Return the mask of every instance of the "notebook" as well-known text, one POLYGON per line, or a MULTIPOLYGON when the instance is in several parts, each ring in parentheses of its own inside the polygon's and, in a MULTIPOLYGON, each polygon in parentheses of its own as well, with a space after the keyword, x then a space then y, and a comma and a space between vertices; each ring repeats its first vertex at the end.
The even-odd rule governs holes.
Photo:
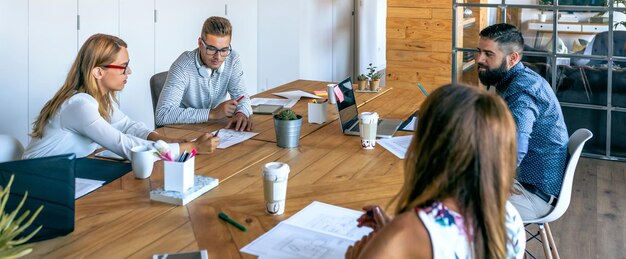
MULTIPOLYGON (((349 135, 360 135, 358 119, 358 111, 354 91, 350 77, 349 77, 338 84, 338 86, 343 95, 343 98, 339 98, 336 105, 338 112, 342 133, 349 135)), ((378 118, 377 137, 384 138, 389 138, 393 136, 402 122, 402 120, 378 118)))

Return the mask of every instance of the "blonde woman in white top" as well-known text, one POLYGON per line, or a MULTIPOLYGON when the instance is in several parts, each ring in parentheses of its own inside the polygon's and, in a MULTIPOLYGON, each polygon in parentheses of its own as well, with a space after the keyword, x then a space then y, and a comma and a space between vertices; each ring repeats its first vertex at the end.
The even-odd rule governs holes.
MULTIPOLYGON (((129 76, 132 72, 129 66, 129 57, 126 43, 118 37, 102 34, 97 34, 90 37, 81 48, 68 74, 65 82, 51 100, 47 102, 33 125, 32 138, 22 158, 31 158, 49 156, 70 153, 74 153, 79 157, 84 157, 94 152, 98 148, 103 147, 129 160, 132 147, 140 145, 152 145, 154 141, 161 140, 168 142, 183 142, 165 137, 149 129, 142 123, 131 120, 119 109, 115 92, 123 90, 129 76)), ((169 145, 174 153, 178 153, 182 150, 189 150, 196 149, 199 154, 211 152, 216 148, 220 139, 209 134, 204 134, 193 142, 173 143, 169 145)))

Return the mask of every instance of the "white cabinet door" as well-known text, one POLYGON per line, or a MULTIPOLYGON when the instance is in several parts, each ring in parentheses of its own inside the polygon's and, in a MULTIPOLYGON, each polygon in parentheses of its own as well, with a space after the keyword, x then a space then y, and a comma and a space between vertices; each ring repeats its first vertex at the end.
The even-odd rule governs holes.
POLYGON ((78 0, 79 27, 78 34, 78 45, 79 49, 87 39, 94 34, 100 33, 118 36, 119 34, 119 17, 120 7, 119 0, 100 0, 96 1, 90 0, 78 0))
MULTIPOLYGON (((28 10, 28 1, 0 0, 0 40, 2 47, 0 47, 0 86, 0 124, 0 134, 6 134, 18 138, 25 146, 28 142, 28 134, 30 131, 30 125, 28 119, 28 10)), ((40 43, 45 43, 46 39, 42 39, 40 43)))
POLYGON ((29 24, 28 35, 28 77, 29 87, 28 110, 28 120, 32 123, 39 114, 45 103, 60 89, 75 58, 77 51, 77 0, 58 0, 54 1, 44 0, 29 0, 28 19, 29 24))
POLYGON ((225 16, 225 0, 214 0, 210 1, 202 0, 156 0, 155 5, 156 9, 155 40, 155 72, 167 71, 173 62, 179 57, 182 52, 192 50, 198 47, 198 41, 204 21, 211 16, 225 16))
POLYGON ((354 18, 353 14, 354 6, 354 1, 337 0, 333 0, 333 29, 332 33, 333 37, 332 47, 333 51, 332 62, 332 81, 336 82, 340 82, 347 77, 353 75, 354 71, 354 18))
POLYGON ((296 80, 300 77, 300 45, 301 1, 283 0, 265 0, 258 7, 258 86, 260 91, 264 91, 289 82, 296 80))
POLYGON ((120 36, 128 45, 130 61, 129 65, 132 69, 132 73, 129 77, 127 85, 120 94, 120 100, 122 111, 132 119, 143 122, 149 127, 154 127, 153 111, 149 85, 149 81, 154 72, 154 0, 120 0, 120 36))
POLYGON ((300 42, 301 48, 300 53, 301 63, 300 78, 304 79, 326 81, 332 81, 333 62, 333 6, 332 1, 305 0, 301 16, 302 22, 300 32, 300 42))
POLYGON ((243 0, 227 0, 227 17, 230 21, 233 27, 233 34, 231 44, 234 50, 240 54, 244 73, 245 84, 249 95, 255 94, 260 91, 257 86, 257 45, 258 3, 257 1, 243 0))

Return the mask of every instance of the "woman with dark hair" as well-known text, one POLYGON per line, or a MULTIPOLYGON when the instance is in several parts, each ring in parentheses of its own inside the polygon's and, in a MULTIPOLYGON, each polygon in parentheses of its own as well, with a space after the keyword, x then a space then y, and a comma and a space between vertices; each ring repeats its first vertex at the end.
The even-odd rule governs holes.
POLYGON ((395 216, 392 220, 377 205, 363 208, 368 212, 358 219, 358 225, 372 227, 375 231, 349 248, 346 254, 346 258, 523 258, 525 245, 525 234, 522 221, 518 213, 508 201, 516 168, 516 126, 504 101, 496 95, 479 88, 461 85, 446 85, 433 92, 422 105, 419 114, 420 121, 407 155, 404 185, 392 202, 396 204, 395 216))

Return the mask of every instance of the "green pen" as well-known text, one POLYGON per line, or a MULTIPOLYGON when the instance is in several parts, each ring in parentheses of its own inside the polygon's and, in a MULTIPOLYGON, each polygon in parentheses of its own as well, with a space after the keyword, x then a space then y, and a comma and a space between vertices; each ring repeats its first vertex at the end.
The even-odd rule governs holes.
POLYGON ((248 231, 247 230, 246 227, 240 224, 231 218, 223 212, 220 212, 218 215, 219 218, 231 224, 239 229, 244 232, 248 231))

